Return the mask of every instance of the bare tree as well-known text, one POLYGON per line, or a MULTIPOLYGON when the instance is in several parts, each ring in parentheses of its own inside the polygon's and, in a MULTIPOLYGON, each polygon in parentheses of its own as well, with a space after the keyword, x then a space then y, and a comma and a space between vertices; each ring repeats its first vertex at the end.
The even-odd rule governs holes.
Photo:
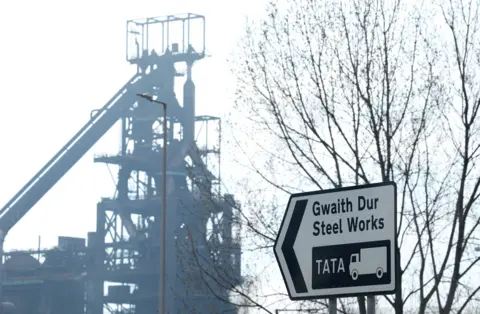
MULTIPOLYGON (((284 207, 276 197, 298 191, 378 182, 395 181, 398 187, 398 239, 401 262, 400 279, 401 287, 394 297, 383 298, 399 313, 430 313, 433 306, 440 313, 463 313, 474 302, 480 285, 469 276, 476 267, 479 257, 474 255, 475 234, 479 224, 478 206, 480 175, 478 167, 479 141, 477 116, 480 103, 480 41, 477 0, 424 1, 416 2, 365 0, 290 0, 272 2, 263 21, 248 28, 241 55, 236 65, 238 84, 236 118, 232 119, 240 162, 248 167, 249 193, 254 193, 258 198, 250 198, 242 212, 244 227, 259 249, 271 249, 284 207), (271 200, 266 195, 276 195, 271 200)), ((365 314, 365 299, 358 296, 358 311, 365 314)))

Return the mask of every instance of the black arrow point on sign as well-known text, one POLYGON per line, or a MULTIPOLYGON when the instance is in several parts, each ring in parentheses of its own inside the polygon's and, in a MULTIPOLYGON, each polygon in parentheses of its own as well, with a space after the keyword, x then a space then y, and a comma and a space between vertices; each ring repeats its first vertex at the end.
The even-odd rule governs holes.
POLYGON ((303 293, 308 292, 304 278, 299 265, 298 260, 293 248, 300 226, 302 220, 304 215, 308 200, 300 200, 296 202, 289 225, 281 248, 296 291, 298 293, 303 293))

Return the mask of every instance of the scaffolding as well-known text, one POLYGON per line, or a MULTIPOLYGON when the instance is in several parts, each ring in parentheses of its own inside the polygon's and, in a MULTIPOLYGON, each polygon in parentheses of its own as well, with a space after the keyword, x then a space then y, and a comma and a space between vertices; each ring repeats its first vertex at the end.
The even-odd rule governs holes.
POLYGON ((241 251, 235 224, 235 211, 238 206, 232 195, 221 194, 220 171, 221 120, 216 116, 195 116, 195 86, 192 78, 193 64, 205 57, 205 20, 203 16, 189 13, 184 15, 149 18, 127 22, 127 61, 136 66, 137 72, 101 109, 94 111, 86 124, 0 211, 0 232, 5 235, 28 211, 118 120, 121 124, 121 150, 114 155, 96 155, 93 161, 115 166, 118 172, 115 196, 102 198, 97 205, 96 231, 88 233, 87 240, 61 237, 57 249, 44 251, 10 252, 2 256, 5 275, 3 295, 28 314, 102 314, 106 311, 113 314, 150 314, 156 312, 158 300, 160 213, 165 210, 167 217, 167 313, 212 313, 235 312, 235 307, 229 303, 229 287, 242 283, 240 259, 241 251), (159 195, 162 188, 162 145, 165 135, 167 144, 167 207, 162 209, 159 195), (164 121, 159 106, 135 96, 139 93, 148 93, 167 103, 167 117, 164 121), (180 79, 184 80, 182 98, 174 91, 180 79), (167 125, 168 135, 161 133, 163 123, 167 125), (180 63, 185 71, 177 70, 180 63), (67 296, 65 291, 75 291, 67 296))

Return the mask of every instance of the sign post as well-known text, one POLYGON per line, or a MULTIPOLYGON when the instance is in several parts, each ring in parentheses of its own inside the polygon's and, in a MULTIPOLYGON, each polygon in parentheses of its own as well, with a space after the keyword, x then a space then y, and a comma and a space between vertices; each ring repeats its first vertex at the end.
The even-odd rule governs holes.
POLYGON ((375 296, 368 296, 367 299, 367 314, 375 314, 375 296))
POLYGON ((397 267, 396 208, 396 185, 392 182, 295 194, 291 195, 274 247, 274 251, 284 279, 291 300, 301 300, 329 298, 329 305, 333 306, 335 298, 364 295, 370 296, 368 304, 374 307, 374 295, 391 294, 395 292, 397 287, 396 274, 397 267))
POLYGON ((329 302, 328 307, 329 314, 337 314, 337 299, 335 298, 329 298, 329 302))

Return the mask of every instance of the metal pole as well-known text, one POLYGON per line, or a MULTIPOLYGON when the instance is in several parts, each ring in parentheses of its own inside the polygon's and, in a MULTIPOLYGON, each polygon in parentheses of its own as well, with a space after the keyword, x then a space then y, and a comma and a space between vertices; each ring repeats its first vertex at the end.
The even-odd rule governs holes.
POLYGON ((367 296, 367 314, 375 314, 375 296, 367 296))
POLYGON ((329 298, 329 304, 328 308, 329 314, 337 314, 337 299, 335 298, 329 298))
POLYGON ((160 266, 160 294, 161 292, 160 301, 160 309, 162 314, 165 314, 165 298, 166 290, 165 279, 166 271, 165 273, 166 259, 166 213, 167 209, 166 198, 167 156, 167 124, 166 103, 161 103, 163 108, 163 142, 162 153, 163 157, 162 164, 162 199, 161 222, 161 236, 160 259, 161 257, 160 266))
POLYGON ((161 219, 160 228, 161 228, 160 235, 160 264, 159 287, 159 305, 158 314, 166 314, 165 306, 166 292, 166 277, 165 279, 166 271, 166 214, 167 206, 166 199, 167 157, 167 104, 152 98, 153 96, 146 94, 138 94, 136 95, 155 103, 161 104, 163 109, 163 128, 162 167, 162 187, 161 206, 160 221, 161 219))

